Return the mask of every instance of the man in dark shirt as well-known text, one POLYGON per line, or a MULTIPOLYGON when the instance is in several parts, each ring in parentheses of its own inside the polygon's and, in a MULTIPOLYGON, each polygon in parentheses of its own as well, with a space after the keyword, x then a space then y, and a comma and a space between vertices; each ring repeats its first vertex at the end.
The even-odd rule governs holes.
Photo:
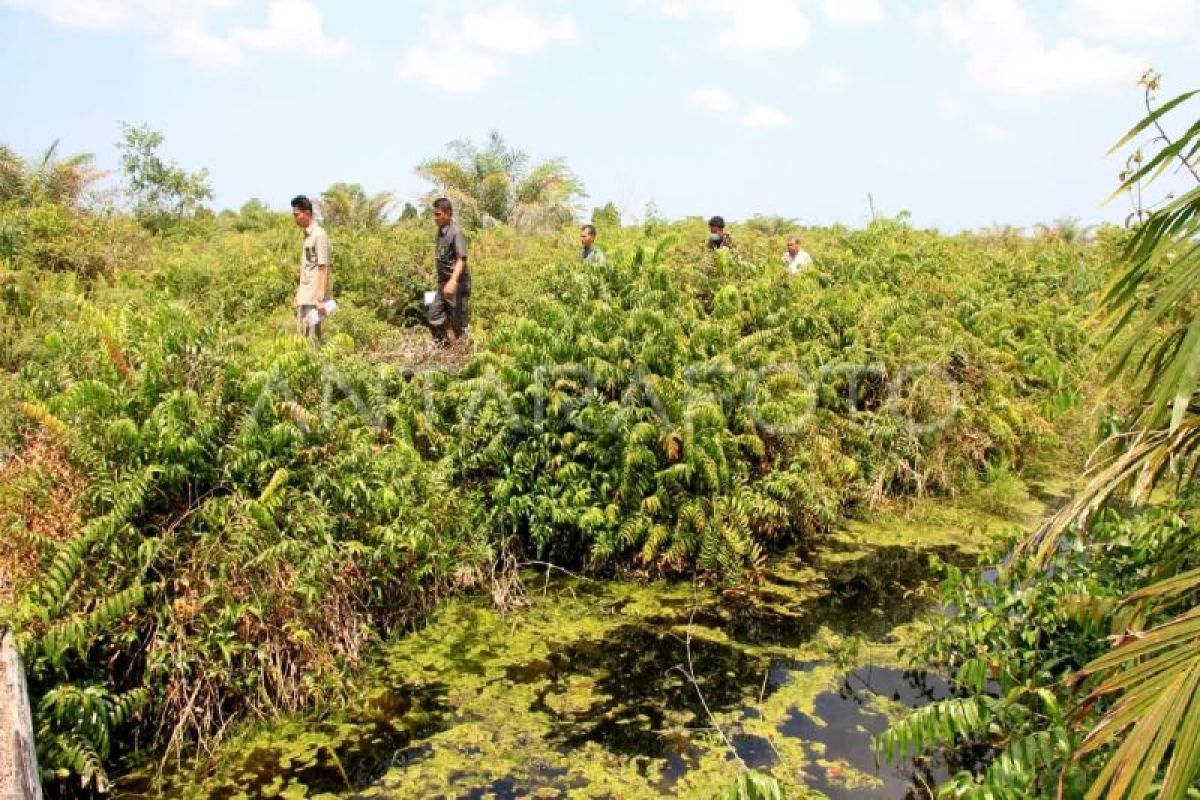
POLYGON ((428 318, 435 340, 447 343, 453 343, 466 334, 469 317, 470 273, 467 266, 467 239, 453 217, 452 203, 447 198, 438 198, 433 205, 433 216, 437 226, 436 247, 436 265, 438 289, 429 309, 428 318))
POLYGON ((708 222, 710 230, 710 235, 707 241, 707 246, 710 250, 727 249, 732 247, 732 240, 729 234, 725 232, 725 222, 722 216, 713 216, 708 222))

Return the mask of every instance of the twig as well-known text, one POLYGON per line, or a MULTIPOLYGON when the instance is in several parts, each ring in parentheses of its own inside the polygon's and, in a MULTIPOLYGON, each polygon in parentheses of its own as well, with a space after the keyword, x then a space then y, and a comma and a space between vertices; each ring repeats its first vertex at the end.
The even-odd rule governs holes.
MULTIPOLYGON (((765 718, 765 712, 762 706, 770 673, 770 667, 764 671, 764 677, 760 692, 759 699, 756 708, 761 716, 765 718)), ((772 732, 768 731, 765 739, 780 763, 784 762, 783 756, 773 742, 774 736, 772 732)))
MULTIPOLYGON (((715 718, 707 703, 695 674, 694 663, 691 648, 692 629, 695 615, 698 609, 697 583, 693 581, 693 603, 690 613, 684 640, 687 663, 686 669, 678 665, 672 669, 678 669, 688 680, 694 688, 710 724, 710 728, 682 729, 686 731, 695 730, 699 731, 710 730, 716 731, 743 772, 748 772, 749 768, 715 718)), ((757 704, 760 712, 770 674, 769 667, 765 672, 757 704)), ((766 740, 780 763, 785 761, 769 735, 766 740)))
MULTIPOLYGON (((1175 154, 1178 159, 1198 183, 1200 183, 1200 175, 1180 152, 1175 154)), ((1168 147, 1173 146, 1173 142, 1162 127, 1158 119, 1155 119, 1153 123, 1161 137, 1168 147)), ((1151 105, 1151 90, 1148 85, 1143 97, 1148 114, 1152 115, 1155 111, 1151 105)))
POLYGON ((688 635, 684 640, 684 650, 688 656, 688 672, 685 673, 691 682, 691 687, 696 689, 696 697, 700 698, 700 702, 710 723, 733 754, 733 759, 745 770, 749 769, 731 740, 725 735, 725 731, 716 720, 712 710, 708 708, 708 700, 704 699, 704 692, 701 691, 700 682, 696 680, 696 670, 691 659, 691 624, 696 618, 696 606, 692 603, 691 614, 688 619, 688 635))
POLYGON ((327 743, 322 746, 329 754, 333 763, 340 774, 346 788, 353 790, 354 786, 345 770, 341 761, 337 754, 335 747, 331 743, 327 743))
POLYGON ((519 572, 519 565, 509 550, 505 549, 498 562, 493 564, 491 570, 492 592, 492 598, 494 606, 504 612, 526 604, 527 593, 520 579, 519 572))
POLYGON ((594 583, 598 583, 598 581, 579 574, 554 564, 548 562, 533 560, 519 562, 515 565, 517 568, 528 567, 542 567, 549 571, 553 570, 561 572, 569 576, 585 582, 594 583))
POLYGON ((913 775, 919 780, 929 799, 930 800, 936 800, 937 794, 927 781, 919 769, 915 769, 913 775))
MULTIPOLYGON (((695 675, 693 659, 691 649, 692 627, 698 604, 693 602, 686 631, 685 644, 685 650, 687 662, 686 671, 678 665, 672 669, 679 669, 693 686, 711 726, 715 729, 730 752, 743 771, 748 771, 748 767, 735 748, 715 718, 708 705, 695 675)), ((696 597, 697 584, 693 581, 693 597, 696 597)))

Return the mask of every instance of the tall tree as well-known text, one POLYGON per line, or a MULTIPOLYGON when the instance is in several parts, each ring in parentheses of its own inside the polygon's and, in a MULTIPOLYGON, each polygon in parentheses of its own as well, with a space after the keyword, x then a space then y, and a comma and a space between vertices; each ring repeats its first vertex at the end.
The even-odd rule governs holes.
POLYGON ((117 144, 121 154, 121 169, 126 181, 126 190, 132 202, 135 216, 150 229, 160 230, 175 221, 194 216, 213 195, 212 190, 208 183, 208 172, 204 169, 190 173, 176 163, 164 161, 157 151, 166 137, 144 125, 136 127, 122 121, 122 140, 117 144))
POLYGON ((0 202, 8 202, 22 199, 24 194, 25 178, 25 166, 23 161, 17 153, 7 145, 0 143, 0 202))
POLYGON ((234 222, 235 229, 241 232, 266 230, 284 216, 272 211, 266 203, 258 198, 251 198, 242 205, 234 222))
POLYGON ((591 224, 611 231, 621 227, 621 212, 614 202, 610 201, 603 206, 594 208, 591 215, 591 224))
POLYGON ((87 190, 105 174, 95 166, 93 155, 84 153, 63 157, 59 156, 59 141, 55 140, 39 157, 25 161, 10 147, 0 144, 0 202, 13 201, 24 203, 50 202, 72 209, 78 209, 85 201, 87 190))
POLYGON ((374 195, 367 195, 362 185, 358 183, 336 182, 322 193, 318 204, 321 215, 325 223, 332 226, 366 228, 377 228, 384 224, 388 215, 397 204, 393 195, 385 191, 374 195))
POLYGON ((1082 225, 1080 219, 1073 217, 1061 217, 1056 219, 1051 223, 1039 223, 1034 227, 1038 236, 1063 242, 1068 244, 1086 241, 1092 233, 1092 228, 1082 225))
POLYGON ((465 139, 449 143, 447 156, 425 162, 417 168, 417 174, 436 186, 429 198, 443 194, 454 203, 457 213, 470 226, 487 226, 503 222, 522 230, 535 230, 556 227, 574 219, 581 209, 577 201, 586 196, 582 182, 566 165, 562 159, 553 159, 531 165, 527 154, 508 145, 497 131, 492 131, 485 147, 480 148, 465 139))

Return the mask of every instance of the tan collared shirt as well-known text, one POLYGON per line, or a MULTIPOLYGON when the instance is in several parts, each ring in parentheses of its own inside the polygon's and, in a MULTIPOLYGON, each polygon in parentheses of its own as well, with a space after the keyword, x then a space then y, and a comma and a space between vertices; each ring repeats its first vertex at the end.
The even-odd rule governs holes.
MULTIPOLYGON (((318 296, 318 267, 330 267, 330 243, 325 230, 314 221, 305 230, 305 238, 301 258, 299 284, 294 303, 295 306, 316 305, 327 298, 318 296)), ((330 291, 330 285, 327 281, 326 292, 330 291)))

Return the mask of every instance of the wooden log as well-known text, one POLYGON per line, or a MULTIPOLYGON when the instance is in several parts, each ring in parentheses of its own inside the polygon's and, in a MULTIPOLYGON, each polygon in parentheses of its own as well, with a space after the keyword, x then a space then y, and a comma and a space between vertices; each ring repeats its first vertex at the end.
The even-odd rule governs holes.
POLYGON ((22 662, 11 635, 7 630, 0 630, 0 800, 42 800, 41 786, 37 765, 30 706, 22 662))

